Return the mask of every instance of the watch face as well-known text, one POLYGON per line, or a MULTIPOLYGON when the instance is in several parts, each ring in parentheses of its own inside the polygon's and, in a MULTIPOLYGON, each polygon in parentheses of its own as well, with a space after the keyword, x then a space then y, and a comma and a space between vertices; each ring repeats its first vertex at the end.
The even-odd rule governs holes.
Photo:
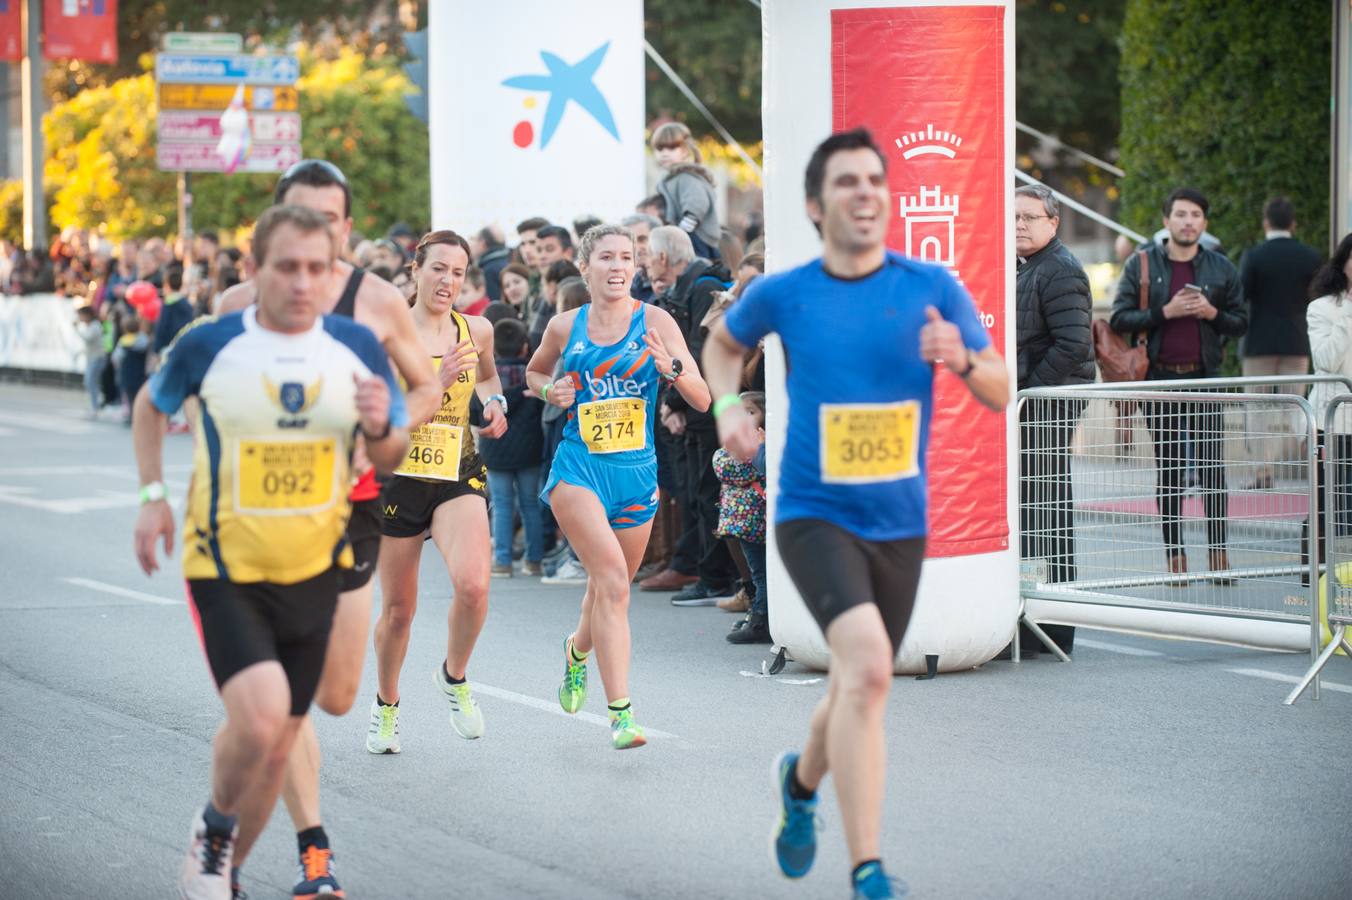
POLYGON ((681 359, 675 358, 672 362, 672 375, 679 375, 683 370, 683 365, 681 359))

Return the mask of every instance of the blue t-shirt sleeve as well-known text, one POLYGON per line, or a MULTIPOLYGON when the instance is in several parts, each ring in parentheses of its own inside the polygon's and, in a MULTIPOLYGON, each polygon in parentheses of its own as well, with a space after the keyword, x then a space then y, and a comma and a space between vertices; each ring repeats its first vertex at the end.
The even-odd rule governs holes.
POLYGON ((383 379, 388 387, 390 396, 389 421, 392 427, 407 427, 409 421, 402 388, 394 374, 386 352, 370 328, 344 317, 326 316, 324 322, 327 330, 351 349, 358 358, 374 375, 383 379))
POLYGON ((732 337, 745 347, 753 348, 766 336, 775 330, 773 312, 772 291, 766 289, 767 278, 759 277, 749 285, 740 299, 729 309, 724 318, 725 324, 732 337))
POLYGON ((945 270, 940 270, 937 275, 941 283, 941 312, 944 319, 958 326, 965 346, 974 351, 979 352, 991 345, 991 339, 985 327, 981 322, 974 302, 969 293, 945 270))
POLYGON ((201 324, 181 331, 167 349, 161 367, 149 380, 150 400, 157 409, 168 416, 178 412, 187 396, 198 394, 205 373, 219 351, 229 339, 239 333, 220 321, 203 319, 201 324))

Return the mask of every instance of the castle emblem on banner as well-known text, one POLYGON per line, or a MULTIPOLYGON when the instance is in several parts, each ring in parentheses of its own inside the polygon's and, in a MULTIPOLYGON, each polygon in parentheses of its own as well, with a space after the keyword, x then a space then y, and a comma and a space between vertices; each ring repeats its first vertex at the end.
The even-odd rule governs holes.
MULTIPOLYGON (((944 194, 938 183, 931 187, 921 184, 916 194, 902 193, 899 198, 899 214, 905 225, 905 253, 908 257, 943 266, 961 282, 956 266, 955 225, 959 210, 959 197, 955 194, 944 194)), ((906 161, 927 156, 955 159, 963 140, 954 132, 936 128, 931 122, 925 129, 909 132, 894 140, 906 161)))

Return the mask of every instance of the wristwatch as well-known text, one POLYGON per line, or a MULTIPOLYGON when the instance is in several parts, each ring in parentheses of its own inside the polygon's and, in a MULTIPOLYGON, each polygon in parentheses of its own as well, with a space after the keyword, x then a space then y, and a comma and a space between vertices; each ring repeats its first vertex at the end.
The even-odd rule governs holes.
POLYGON ((670 384, 674 384, 683 374, 683 366, 682 361, 678 358, 672 359, 672 367, 670 373, 660 373, 662 378, 670 384))
POLYGON ((960 378, 965 379, 970 376, 975 367, 975 361, 972 352, 969 348, 966 352, 967 368, 960 372, 956 373, 960 378))
POLYGON ((382 440, 390 435, 392 428, 392 423, 388 417, 386 423, 382 431, 378 434, 371 434, 366 431, 364 427, 360 428, 361 433, 368 442, 374 442, 382 440))
POLYGON ((142 505, 152 502, 162 501, 166 499, 166 490, 162 481, 154 481, 141 487, 139 493, 139 500, 142 505))
POLYGON ((505 396, 501 393, 490 395, 485 402, 485 407, 489 402, 497 401, 501 408, 504 418, 508 412, 508 405, 505 396))

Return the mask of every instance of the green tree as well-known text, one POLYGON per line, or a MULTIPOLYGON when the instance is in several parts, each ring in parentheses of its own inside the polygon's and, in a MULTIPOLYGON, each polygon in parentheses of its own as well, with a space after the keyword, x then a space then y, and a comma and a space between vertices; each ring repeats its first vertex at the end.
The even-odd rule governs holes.
MULTIPOLYGON (((761 140, 761 16, 755 7, 744 0, 682 0, 678 2, 649 3, 645 5, 645 34, 651 43, 725 127, 743 144, 753 144, 761 140)), ((650 59, 646 68, 647 107, 650 117, 673 116, 687 123, 696 134, 712 133, 710 125, 650 59)))
POLYGON ((1127 0, 1017 0, 1015 19, 1016 70, 1016 113, 1019 121, 1055 136, 1070 145, 1104 158, 1116 153, 1120 127, 1119 56, 1117 41, 1127 0))
MULTIPOLYGON (((409 113, 402 99, 409 83, 390 56, 374 60, 347 49, 332 59, 319 60, 302 53, 303 75, 298 85, 303 123, 302 146, 305 155, 331 160, 345 171, 353 188, 354 228, 376 234, 400 219, 420 228, 430 219, 427 129, 409 113)), ((101 229, 114 238, 163 234, 176 228, 176 175, 159 171, 155 163, 156 110, 153 77, 147 73, 83 91, 70 100, 54 107, 44 124, 49 155, 45 174, 53 199, 51 221, 56 230, 69 224, 101 229)), ((201 174, 193 175, 194 228, 228 230, 253 220, 271 201, 275 175, 201 174)))
POLYGON ((1266 198, 1283 193, 1294 202, 1304 239, 1321 249, 1328 244, 1330 91, 1330 33, 1328 4, 1319 0, 1273 3, 1268 0, 1129 0, 1122 32, 1122 118, 1121 163, 1127 174, 1123 184, 1123 219, 1138 228, 1152 231, 1160 220, 1160 203, 1172 188, 1185 184, 1200 188, 1210 200, 1210 228, 1234 258, 1260 238, 1260 211, 1266 198))

